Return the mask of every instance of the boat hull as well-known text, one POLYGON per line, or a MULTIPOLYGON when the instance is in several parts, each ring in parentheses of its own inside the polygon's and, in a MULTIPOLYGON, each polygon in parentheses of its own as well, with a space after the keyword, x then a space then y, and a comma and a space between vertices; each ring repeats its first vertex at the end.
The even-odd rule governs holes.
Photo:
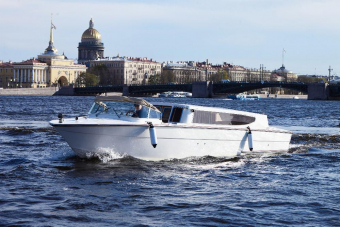
MULTIPOLYGON (((121 155, 129 155, 141 159, 147 160, 180 159, 194 156, 197 157, 208 155, 218 157, 234 157, 244 152, 249 151, 248 138, 248 131, 244 128, 233 129, 229 128, 187 127, 170 124, 166 125, 155 125, 155 129, 157 138, 157 145, 155 149, 150 140, 149 125, 67 125, 60 124, 53 125, 56 129, 63 137, 75 153, 81 157, 91 157, 99 153, 112 152, 121 155)), ((288 150, 291 137, 291 133, 286 131, 272 130, 252 130, 252 136, 253 152, 280 152, 288 150)))

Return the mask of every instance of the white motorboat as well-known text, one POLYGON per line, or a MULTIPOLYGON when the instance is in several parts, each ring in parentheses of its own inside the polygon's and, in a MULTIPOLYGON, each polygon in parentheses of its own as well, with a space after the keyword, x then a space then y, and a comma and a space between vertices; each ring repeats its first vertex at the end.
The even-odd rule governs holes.
POLYGON ((187 96, 187 92, 186 92, 176 91, 178 92, 173 92, 167 97, 174 98, 186 98, 187 96))
POLYGON ((233 95, 229 95, 228 98, 236 100, 260 100, 261 96, 259 95, 254 94, 252 95, 248 95, 241 93, 243 94, 233 95))
POLYGON ((157 103, 151 104, 142 99, 123 97, 104 97, 100 96, 95 98, 94 103, 87 116, 66 119, 59 113, 59 119, 50 121, 50 123, 63 137, 75 153, 82 157, 91 157, 99 153, 109 150, 122 155, 127 155, 146 160, 178 159, 195 156, 235 157, 244 152, 284 152, 288 150, 292 132, 268 126, 268 121, 266 115, 228 109, 181 104, 163 103, 157 103))
POLYGON ((260 98, 260 95, 255 95, 256 94, 252 95, 238 95, 237 94, 236 99, 241 100, 260 100, 261 96, 260 98))
POLYGON ((192 97, 192 93, 188 92, 176 91, 178 92, 164 92, 158 95, 160 96, 157 97, 161 97, 165 98, 163 97, 174 98, 190 98, 192 97))
POLYGON ((161 98, 167 97, 172 93, 170 92, 162 92, 164 93, 160 93, 158 97, 163 97, 161 98))
POLYGON ((185 94, 187 98, 192 98, 192 93, 190 92, 186 92, 185 94))

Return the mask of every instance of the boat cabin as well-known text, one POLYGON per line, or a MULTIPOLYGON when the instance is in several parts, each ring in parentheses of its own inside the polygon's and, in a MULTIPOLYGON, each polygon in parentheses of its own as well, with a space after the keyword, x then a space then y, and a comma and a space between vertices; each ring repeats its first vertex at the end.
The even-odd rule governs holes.
POLYGON ((256 118, 255 116, 248 116, 244 114, 228 112, 227 113, 227 109, 214 108, 208 107, 201 107, 192 105, 178 104, 157 104, 159 103, 153 105, 160 110, 162 118, 162 122, 167 123, 174 123, 197 124, 222 125, 247 125, 255 122, 256 118))
POLYGON ((160 123, 183 124, 215 125, 228 126, 234 125, 235 126, 241 126, 253 124, 259 121, 262 121, 261 125, 268 126, 268 121, 266 115, 257 114, 246 112, 220 108, 197 106, 193 105, 166 103, 154 103, 153 105, 142 99, 123 97, 97 97, 91 109, 88 113, 90 117, 99 118, 117 118, 121 120, 132 121, 141 121, 145 122, 146 119, 155 121, 160 120, 160 123))

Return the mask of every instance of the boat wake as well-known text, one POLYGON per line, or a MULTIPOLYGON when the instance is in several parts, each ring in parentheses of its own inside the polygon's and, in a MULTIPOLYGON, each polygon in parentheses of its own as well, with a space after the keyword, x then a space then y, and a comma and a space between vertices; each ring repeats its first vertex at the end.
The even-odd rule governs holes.
POLYGON ((329 148, 338 149, 340 148, 340 139, 339 135, 330 135, 303 133, 305 134, 294 134, 292 137, 292 144, 299 144, 307 146, 321 147, 326 146, 329 148))
POLYGON ((11 135, 24 135, 33 133, 38 132, 48 132, 52 133, 57 134, 55 130, 51 127, 41 128, 23 127, 16 127, 4 126, 0 126, 0 131, 4 131, 6 134, 11 135))
POLYGON ((300 134, 293 134, 290 147, 288 153, 301 153, 308 152, 311 148, 324 149, 329 149, 333 150, 340 149, 340 139, 339 135, 316 134, 306 133, 302 133, 300 134))

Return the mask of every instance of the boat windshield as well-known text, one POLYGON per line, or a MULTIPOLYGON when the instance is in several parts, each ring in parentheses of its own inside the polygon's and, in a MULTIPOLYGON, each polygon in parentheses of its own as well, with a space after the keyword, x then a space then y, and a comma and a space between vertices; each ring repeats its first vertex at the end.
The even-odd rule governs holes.
POLYGON ((154 110, 150 108, 143 105, 133 104, 135 103, 121 102, 108 101, 104 102, 100 101, 101 102, 95 102, 95 103, 89 112, 89 114, 94 114, 98 117, 101 114, 111 114, 119 117, 120 119, 120 116, 128 116, 136 118, 156 118, 160 119, 161 117, 161 113, 157 112, 154 110))

